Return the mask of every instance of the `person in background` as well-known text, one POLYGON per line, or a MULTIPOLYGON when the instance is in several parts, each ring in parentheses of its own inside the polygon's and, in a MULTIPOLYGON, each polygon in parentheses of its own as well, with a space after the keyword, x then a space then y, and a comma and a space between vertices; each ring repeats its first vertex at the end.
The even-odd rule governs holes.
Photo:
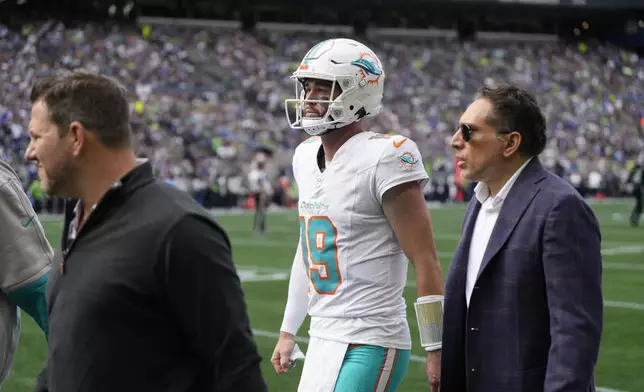
POLYGON ((264 234, 266 229, 266 210, 271 201, 273 192, 265 167, 265 160, 258 160, 248 176, 249 187, 254 196, 255 214, 253 224, 253 229, 256 234, 264 234))
POLYGON ((635 164, 631 170, 625 183, 626 187, 635 199, 635 204, 629 219, 631 226, 637 227, 639 224, 643 209, 644 203, 644 154, 640 154, 635 164))

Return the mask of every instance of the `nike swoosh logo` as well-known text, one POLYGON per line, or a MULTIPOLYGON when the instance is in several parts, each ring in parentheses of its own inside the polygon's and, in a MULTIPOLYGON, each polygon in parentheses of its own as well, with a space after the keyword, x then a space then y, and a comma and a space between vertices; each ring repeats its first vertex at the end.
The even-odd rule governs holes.
POLYGON ((399 148, 407 139, 406 137, 401 140, 397 141, 393 141, 393 144, 395 148, 399 148))
POLYGON ((28 227, 31 222, 33 221, 34 217, 35 216, 31 216, 27 218, 25 218, 22 222, 22 224, 23 228, 24 228, 28 227))

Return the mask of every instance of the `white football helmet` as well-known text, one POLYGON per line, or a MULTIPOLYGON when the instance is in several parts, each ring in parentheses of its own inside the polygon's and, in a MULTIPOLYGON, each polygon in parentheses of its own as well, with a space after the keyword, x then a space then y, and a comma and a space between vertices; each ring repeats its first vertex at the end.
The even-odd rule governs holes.
POLYGON ((385 75, 382 65, 375 53, 366 46, 354 40, 341 38, 322 41, 309 50, 296 70, 290 78, 295 81, 296 99, 285 99, 286 118, 293 129, 303 129, 310 135, 314 136, 321 135, 329 131, 343 127, 359 120, 364 117, 377 115, 382 109, 383 87, 385 75), (332 88, 329 100, 305 99, 304 82, 308 79, 324 80, 332 82, 332 88), (326 104, 327 110, 321 117, 312 118, 304 116, 305 107, 307 103, 319 103, 326 104), (341 93, 333 100, 335 88, 341 88, 341 93), (295 109, 295 120, 289 113, 289 106, 295 109))

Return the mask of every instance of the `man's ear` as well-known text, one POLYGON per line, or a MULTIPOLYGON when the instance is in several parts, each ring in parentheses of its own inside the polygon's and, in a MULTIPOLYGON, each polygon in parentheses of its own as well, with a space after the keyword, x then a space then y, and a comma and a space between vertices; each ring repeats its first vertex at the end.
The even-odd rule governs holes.
POLYGON ((87 139, 88 135, 87 131, 81 123, 77 121, 72 121, 69 126, 67 137, 71 138, 71 148, 72 154, 76 157, 80 156, 86 149, 88 140, 87 139))
POLYGON ((518 151, 522 140, 520 133, 516 132, 512 132, 507 134, 504 138, 506 145, 503 151, 503 154, 506 159, 518 151))

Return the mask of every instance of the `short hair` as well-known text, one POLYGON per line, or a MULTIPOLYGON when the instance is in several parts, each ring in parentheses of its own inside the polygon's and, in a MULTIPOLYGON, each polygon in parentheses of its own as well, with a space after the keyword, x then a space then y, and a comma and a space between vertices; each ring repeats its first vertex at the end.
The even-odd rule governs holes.
POLYGON ((484 87, 479 91, 480 98, 488 99, 493 107, 492 114, 485 120, 492 126, 502 131, 509 132, 518 132, 522 139, 519 148, 519 152, 529 157, 538 156, 544 150, 547 142, 546 131, 546 121, 534 97, 526 90, 516 86, 506 84, 493 87, 484 87))
POLYGON ((111 78, 101 75, 80 71, 75 71, 70 73, 59 76, 42 79, 33 86, 30 95, 31 104, 41 100, 46 104, 51 120, 59 129, 59 133, 63 136, 67 133, 69 126, 73 121, 78 121, 89 131, 95 134, 100 143, 109 148, 122 148, 132 146, 132 129, 130 123, 130 110, 127 97, 127 89, 111 78))

